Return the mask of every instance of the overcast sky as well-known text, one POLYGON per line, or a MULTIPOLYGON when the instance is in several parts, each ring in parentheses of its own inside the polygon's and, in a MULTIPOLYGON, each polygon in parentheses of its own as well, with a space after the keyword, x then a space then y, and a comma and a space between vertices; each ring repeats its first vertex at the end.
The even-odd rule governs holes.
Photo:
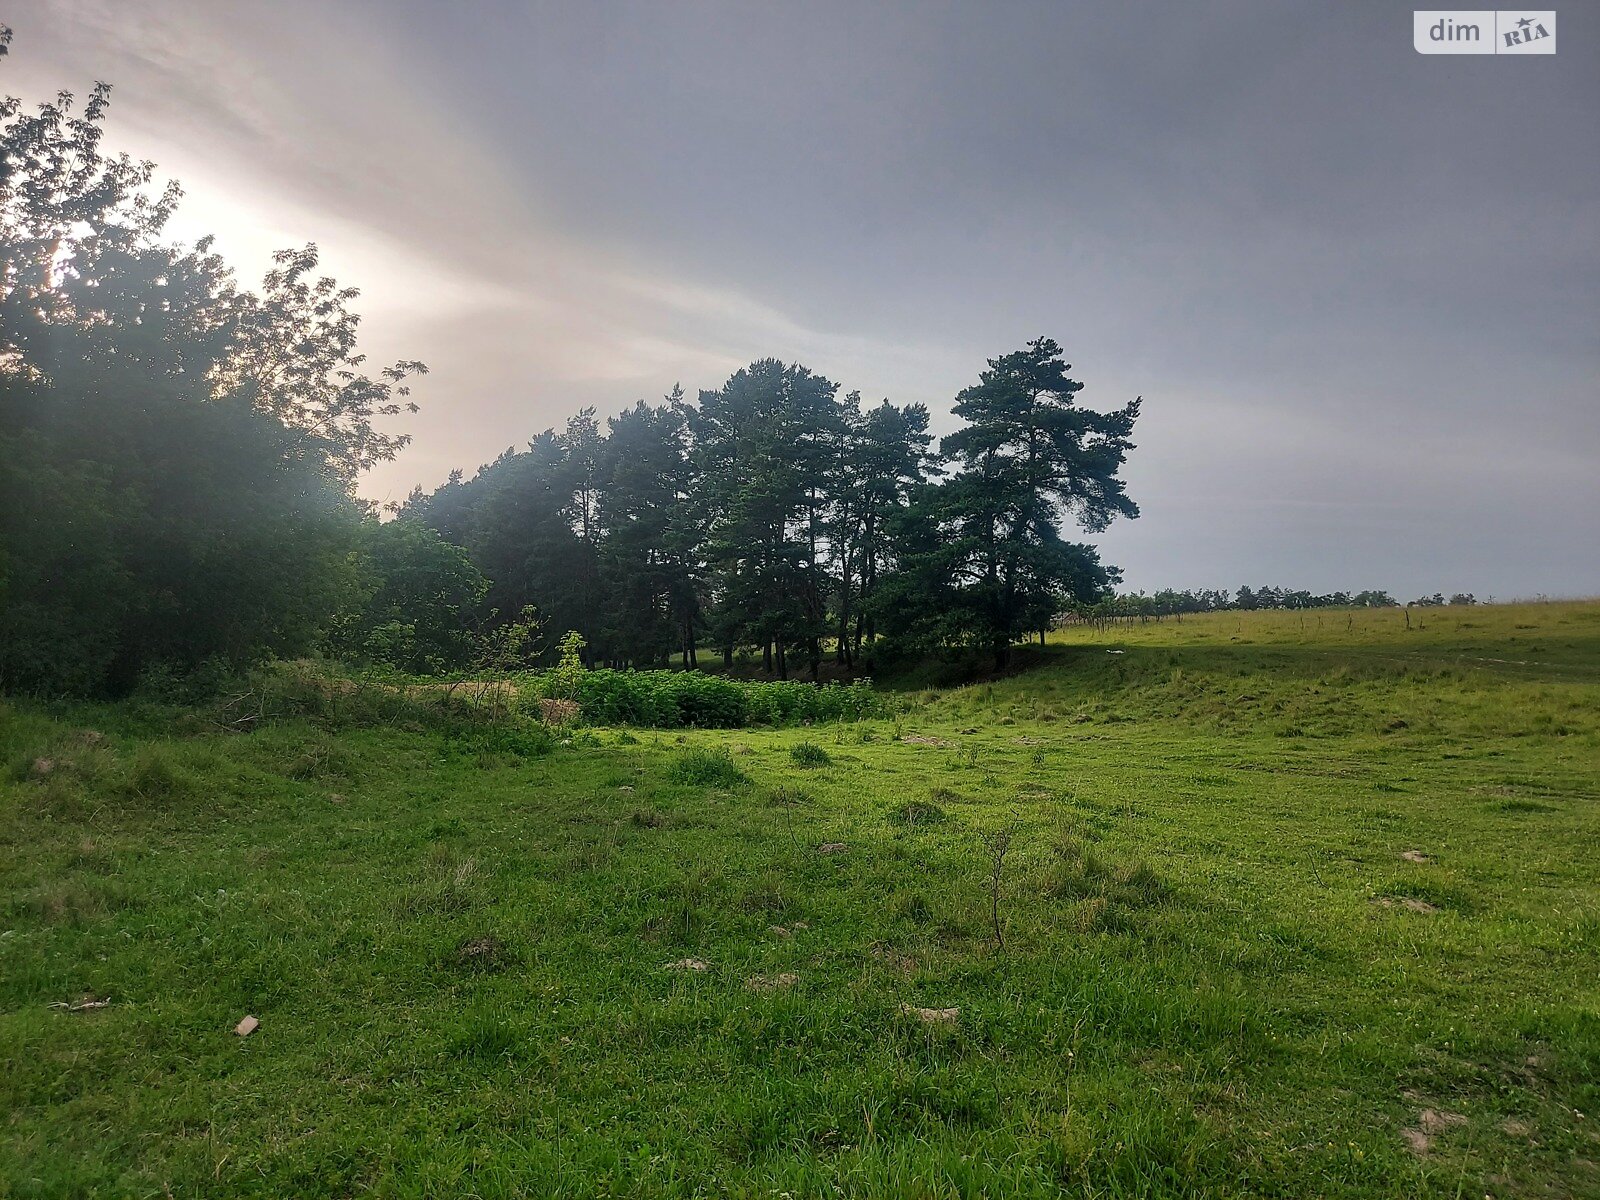
POLYGON ((797 360, 867 398, 927 402, 946 433, 950 400, 991 358, 1044 334, 1063 343, 1090 406, 1146 399, 1127 478, 1144 515, 1095 538, 1133 587, 1233 587, 1241 583, 1509 596, 1600 592, 1600 4, 1561 7, 1555 56, 1420 56, 1412 48, 1412 8, 1384 3, 819 3, 386 3, 212 0, 37 0, 1 15, 16 31, 0 89, 27 99, 113 82, 112 139, 186 186, 179 236, 212 232, 245 279, 260 275, 271 249, 315 240, 340 281, 360 287, 371 356, 426 360, 413 447, 362 485, 381 500, 476 466, 590 403, 606 414, 682 383, 691 396, 757 356, 797 360))

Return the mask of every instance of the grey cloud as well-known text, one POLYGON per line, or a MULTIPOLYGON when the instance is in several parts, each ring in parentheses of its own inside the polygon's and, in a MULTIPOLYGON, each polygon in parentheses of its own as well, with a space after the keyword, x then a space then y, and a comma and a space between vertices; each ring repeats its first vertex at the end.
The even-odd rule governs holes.
POLYGON ((1385 5, 964 3, 288 4, 51 1, 17 25, 9 88, 98 73, 119 83, 118 113, 206 178, 208 196, 245 196, 323 243, 331 266, 367 291, 375 356, 412 353, 433 363, 413 451, 368 481, 372 494, 394 495, 490 457, 587 402, 609 412, 681 382, 693 390, 757 354, 800 359, 847 387, 941 409, 990 357, 1042 333, 1061 339, 1097 405, 1148 397, 1130 477, 1145 514, 1100 539, 1134 586, 1232 586, 1242 581, 1508 594, 1600 592, 1600 416, 1600 228, 1600 31, 1589 10, 1561 10, 1559 54, 1542 59, 1424 58, 1411 49, 1410 10, 1385 5))

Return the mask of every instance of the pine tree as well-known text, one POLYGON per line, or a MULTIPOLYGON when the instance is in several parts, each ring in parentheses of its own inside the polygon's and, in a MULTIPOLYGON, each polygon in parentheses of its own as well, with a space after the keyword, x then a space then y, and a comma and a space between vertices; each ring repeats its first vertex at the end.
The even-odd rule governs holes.
MULTIPOLYGON (((1114 517, 1139 515, 1118 474, 1129 451, 1140 400, 1106 414, 1077 406, 1074 398, 1084 385, 1072 379, 1056 342, 1040 338, 1021 350, 990 361, 978 384, 959 393, 953 411, 968 424, 942 441, 942 452, 960 467, 951 479, 925 496, 919 512, 938 532, 913 570, 920 575, 936 567, 955 594, 933 600, 944 610, 930 626, 948 638, 953 622, 964 640, 985 645, 1000 668, 1008 662, 1011 644, 1026 631, 1038 630, 1071 601, 1094 600, 1113 580, 1091 548, 1061 540, 1060 524, 1070 518, 1089 531, 1103 530, 1114 517)), ((916 594, 903 595, 907 605, 927 604, 916 594)), ((918 612, 907 610, 903 622, 918 623, 918 612)))

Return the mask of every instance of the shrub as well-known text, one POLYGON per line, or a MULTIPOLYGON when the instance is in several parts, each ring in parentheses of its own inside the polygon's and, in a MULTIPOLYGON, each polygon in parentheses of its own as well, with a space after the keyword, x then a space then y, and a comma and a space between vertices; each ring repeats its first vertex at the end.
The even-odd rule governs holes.
POLYGON ((818 686, 798 681, 768 682, 741 681, 695 671, 624 671, 598 669, 565 674, 550 671, 534 680, 534 690, 538 696, 577 699, 585 720, 591 724, 654 727, 736 728, 751 725, 783 726, 857 720, 886 714, 889 703, 864 680, 847 685, 818 686))
POLYGON ((825 749, 815 743, 807 741, 796 744, 790 751, 790 757, 794 764, 804 768, 819 767, 831 764, 832 759, 825 749))
POLYGON ((254 728, 277 717, 304 718, 329 729, 393 725, 457 732, 499 725, 518 726, 529 723, 518 710, 519 698, 514 684, 506 680, 424 680, 392 673, 345 674, 308 660, 271 663, 251 673, 238 694, 218 700, 207 713, 217 726, 237 730, 254 728))
POLYGON ((747 782, 747 777, 734 762, 727 748, 691 748, 680 752, 668 767, 667 777, 670 782, 689 785, 733 788, 747 782))
POLYGON ((570 631, 559 640, 559 663, 546 674, 544 694, 547 698, 571 701, 580 697, 583 679, 586 673, 581 656, 587 642, 577 631, 570 631))

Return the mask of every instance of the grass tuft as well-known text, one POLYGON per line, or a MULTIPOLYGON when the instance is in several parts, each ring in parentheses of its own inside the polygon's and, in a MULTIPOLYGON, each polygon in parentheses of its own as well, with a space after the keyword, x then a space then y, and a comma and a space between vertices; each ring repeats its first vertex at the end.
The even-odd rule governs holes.
POLYGON ((671 782, 683 785, 732 789, 748 783, 749 778, 734 761, 730 751, 722 747, 710 748, 697 746, 680 751, 667 767, 666 777, 671 782))
POLYGON ((791 747, 789 753, 790 760, 797 766, 804 768, 813 768, 826 766, 832 764, 832 758, 823 747, 813 742, 805 741, 791 747))

